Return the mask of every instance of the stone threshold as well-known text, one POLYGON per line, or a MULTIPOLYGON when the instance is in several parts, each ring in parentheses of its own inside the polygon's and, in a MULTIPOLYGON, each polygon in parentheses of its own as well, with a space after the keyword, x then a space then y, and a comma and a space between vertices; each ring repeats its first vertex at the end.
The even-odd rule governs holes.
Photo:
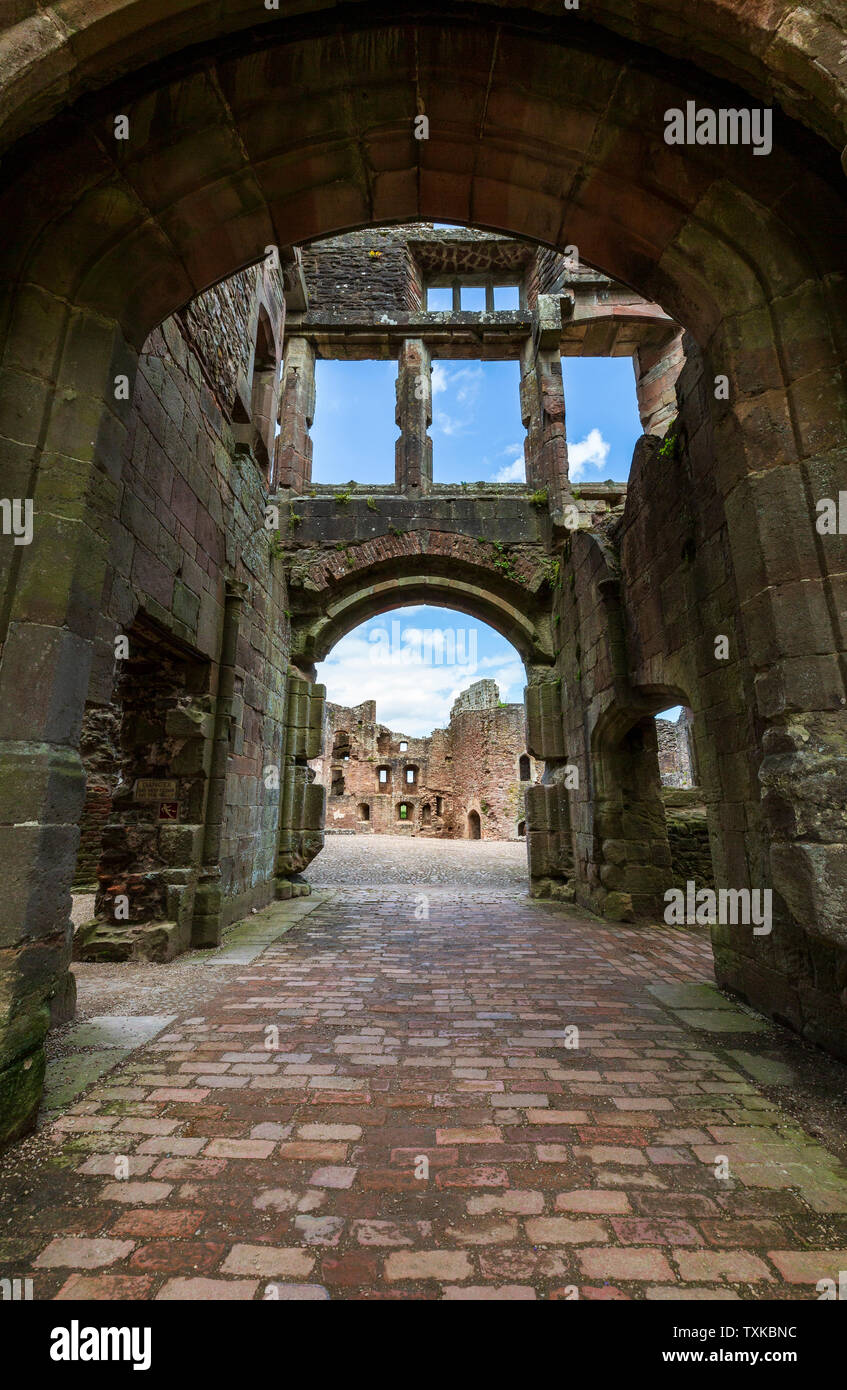
POLYGON ((63 1039, 62 1055, 47 1061, 44 1090, 39 1120, 43 1121, 55 1118, 54 1112, 64 1110, 92 1083, 123 1061, 132 1051, 148 1043, 176 1019, 177 1014, 156 1014, 152 1015, 102 1015, 89 1018, 72 1027, 63 1039))
POLYGON ((670 1011, 679 1021, 706 1032, 734 1034, 765 1033, 772 1025, 753 1011, 729 999, 714 984, 653 984, 647 986, 647 991, 670 1011))
POLYGON ((251 963, 270 945, 282 936, 302 919, 335 896, 334 890, 314 891, 307 897, 278 901, 234 926, 228 931, 226 943, 208 953, 208 963, 217 966, 246 965, 251 963))

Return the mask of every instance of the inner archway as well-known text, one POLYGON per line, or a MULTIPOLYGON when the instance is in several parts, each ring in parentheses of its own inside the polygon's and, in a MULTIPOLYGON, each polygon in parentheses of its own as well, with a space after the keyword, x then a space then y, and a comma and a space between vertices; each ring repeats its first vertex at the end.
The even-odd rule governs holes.
POLYGON ((516 650, 494 630, 464 613, 420 604, 377 615, 344 636, 315 671, 327 695, 323 750, 309 765, 316 784, 326 789, 326 845, 314 864, 322 882, 330 870, 328 865, 346 852, 361 853, 346 837, 363 834, 373 841, 373 859, 390 848, 381 837, 399 836, 404 845, 419 837, 429 842, 481 839, 500 842, 527 876, 526 854, 518 828, 523 822, 527 788, 542 769, 522 777, 527 722, 523 698, 527 672, 516 650), (338 738, 343 730, 347 741, 343 788, 336 787, 338 738), (362 817, 362 797, 368 795, 368 817, 362 817))

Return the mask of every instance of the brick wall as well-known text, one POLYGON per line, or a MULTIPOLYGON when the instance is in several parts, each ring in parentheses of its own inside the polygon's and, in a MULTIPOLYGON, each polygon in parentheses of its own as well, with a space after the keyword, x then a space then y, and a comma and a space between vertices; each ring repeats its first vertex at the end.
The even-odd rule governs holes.
POLYGON ((366 311, 378 309, 391 310, 403 309, 413 311, 421 307, 421 284, 405 238, 402 229, 374 229, 329 239, 303 249, 303 268, 309 288, 309 310, 311 314, 337 311, 342 305, 345 313, 359 309, 366 311))

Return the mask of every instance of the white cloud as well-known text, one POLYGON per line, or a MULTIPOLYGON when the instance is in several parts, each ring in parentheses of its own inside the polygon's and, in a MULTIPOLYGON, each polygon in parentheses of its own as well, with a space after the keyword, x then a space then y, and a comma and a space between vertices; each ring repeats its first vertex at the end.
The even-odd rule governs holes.
POLYGON ((468 427, 468 421, 453 418, 444 412, 439 411, 435 411, 433 417, 433 429, 449 436, 465 433, 468 427))
POLYGON ((482 365, 464 367, 434 362, 432 370, 432 383, 433 395, 445 395, 448 409, 433 412, 433 430, 449 436, 467 433, 475 423, 476 408, 484 377, 482 365))
POLYGON ((585 476, 586 467, 602 468, 607 460, 611 446, 603 437, 600 430, 594 427, 583 441, 568 446, 569 474, 571 481, 576 481, 585 476))
POLYGON ((474 405, 479 395, 484 375, 482 367, 478 366, 474 368, 463 368, 456 371, 452 374, 452 380, 457 388, 457 401, 461 404, 474 405))
POLYGON ((499 652, 480 661, 480 674, 485 673, 486 678, 494 679, 499 687, 501 700, 507 703, 522 703, 523 693, 527 680, 525 668, 519 659, 506 652, 499 652))
POLYGON ((494 481, 503 483, 520 482, 524 482, 526 476, 524 456, 518 457, 510 464, 500 468, 494 476, 494 481))
POLYGON ((444 366, 441 362, 435 361, 432 365, 432 392, 433 396, 438 394, 447 390, 448 386, 448 376, 444 366))
POLYGON ((420 737, 448 724, 450 709, 457 695, 485 673, 499 682, 501 699, 508 701, 521 700, 525 676, 522 665, 509 648, 505 646, 482 659, 475 660, 476 635, 472 618, 458 623, 456 629, 425 629, 399 624, 390 628, 391 646, 387 653, 386 643, 373 636, 381 631, 378 620, 344 637, 318 669, 318 680, 326 684, 329 701, 351 707, 371 698, 377 701, 377 720, 399 733, 420 737), (421 648, 421 633, 445 634, 443 641, 429 639, 421 648), (456 654, 457 660, 442 659, 456 654))

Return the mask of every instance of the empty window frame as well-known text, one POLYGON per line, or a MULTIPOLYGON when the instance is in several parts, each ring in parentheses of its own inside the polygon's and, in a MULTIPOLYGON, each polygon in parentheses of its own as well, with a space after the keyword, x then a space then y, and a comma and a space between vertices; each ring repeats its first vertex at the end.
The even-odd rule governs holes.
POLYGON ((429 286, 426 292, 426 312, 451 312, 453 308, 453 295, 451 286, 429 286))
POLYGON ((520 364, 515 359, 453 359, 436 357, 432 367, 433 399, 432 433, 434 482, 453 484, 465 482, 526 483, 525 444, 526 432, 521 413, 520 364))
POLYGON ((480 275, 469 275, 440 279, 426 286, 425 294, 426 312, 451 313, 462 312, 466 313, 519 312, 524 308, 522 286, 516 282, 503 282, 494 276, 480 275))
POLYGON ((318 360, 315 366, 315 410, 310 432, 312 444, 312 483, 339 484, 341 492, 353 480, 378 484, 393 483, 395 479, 395 445, 398 435, 395 417, 397 360, 318 360))

